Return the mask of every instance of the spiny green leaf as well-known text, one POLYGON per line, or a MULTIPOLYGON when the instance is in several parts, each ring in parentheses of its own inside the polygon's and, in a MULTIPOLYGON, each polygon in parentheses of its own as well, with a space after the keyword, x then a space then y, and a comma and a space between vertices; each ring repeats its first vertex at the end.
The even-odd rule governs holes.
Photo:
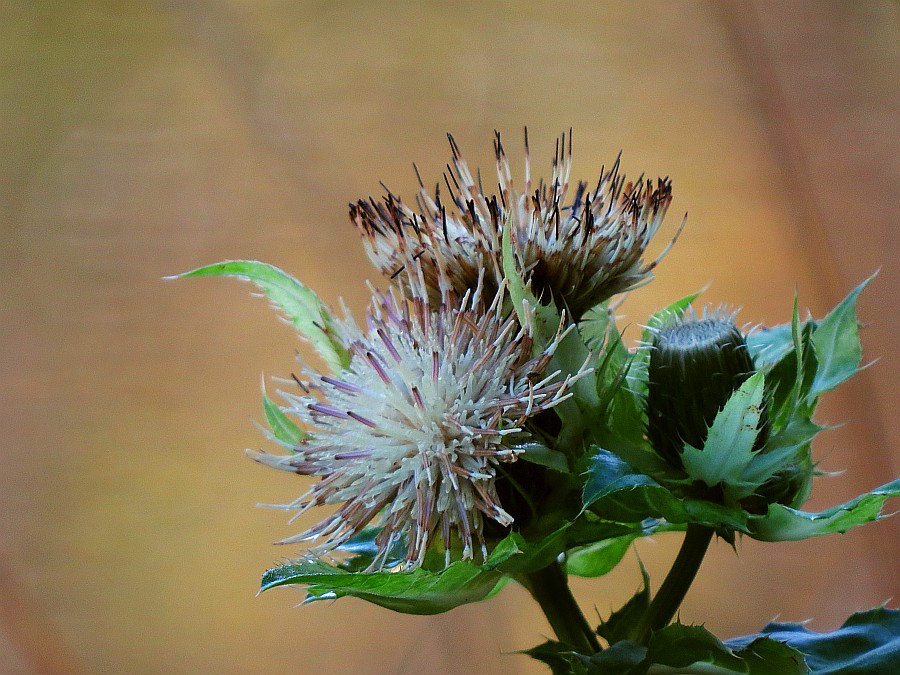
POLYGON ((756 368, 767 372, 784 358, 788 354, 794 350, 794 346, 791 322, 770 327, 765 327, 748 333, 745 337, 749 352, 756 368))
POLYGON ((229 276, 252 282, 263 291, 273 305, 282 312, 304 338, 308 340, 333 371, 338 372, 349 365, 350 359, 348 352, 335 336, 332 329, 333 321, 325 306, 315 293, 277 267, 262 262, 234 260, 216 263, 171 277, 175 279, 206 276, 229 276))
POLYGON ((723 408, 716 416, 709 430, 707 439, 702 450, 686 445, 682 457, 686 471, 691 478, 704 481, 710 487, 720 483, 737 484, 753 457, 753 446, 757 437, 764 386, 764 376, 762 372, 757 372, 745 381, 729 399, 723 408))
POLYGON ((713 675, 805 675, 809 671, 800 652, 773 639, 760 639, 737 648, 724 644, 704 627, 679 624, 672 624, 653 634, 648 647, 647 663, 652 664, 648 673, 701 673, 713 675))
POLYGON ((542 305, 529 288, 516 263, 516 255, 512 238, 512 226, 509 219, 504 226, 502 237, 502 264, 510 295, 519 321, 523 326, 528 324, 529 312, 533 315, 533 325, 535 336, 535 351, 541 352, 556 334, 559 328, 560 316, 555 307, 551 305, 542 305))
POLYGON ((813 439, 823 428, 807 419, 792 419, 787 425, 769 439, 761 452, 756 453, 752 460, 742 475, 742 480, 760 485, 786 465, 797 461, 797 457, 808 453, 809 447, 813 439))
POLYGON ((858 286, 836 307, 831 311, 819 325, 813 334, 813 342, 818 362, 818 369, 807 396, 814 397, 831 390, 857 372, 861 359, 861 346, 859 340, 859 327, 856 314, 856 307, 858 298, 863 289, 871 282, 875 275, 872 275, 858 286))
POLYGON ((645 675, 649 665, 644 661, 648 648, 629 641, 620 641, 608 648, 591 656, 577 653, 570 645, 554 641, 548 641, 535 648, 521 652, 549 666, 553 675, 645 675))
POLYGON ((602 621, 597 631, 611 646, 624 640, 638 640, 641 632, 644 619, 650 605, 650 586, 649 575, 641 563, 642 585, 640 590, 619 609, 612 613, 608 620, 602 621))
MULTIPOLYGON (((630 491, 640 488, 661 488, 661 486, 649 476, 638 472, 615 454, 605 449, 598 449, 593 457, 584 488, 582 499, 584 508, 588 508, 599 500, 612 494, 624 491, 630 491)), ((631 518, 627 522, 639 521, 644 518, 631 518)))
POLYGON ((571 646, 555 641, 550 640, 531 649, 519 652, 545 664, 549 667, 553 675, 586 675, 586 667, 577 659, 577 655, 571 646))
MULTIPOLYGON (((564 375, 577 373, 584 364, 590 360, 593 356, 587 347, 579 330, 575 327, 566 335, 556 348, 548 371, 553 372, 559 369, 564 375)), ((585 416, 591 418, 595 417, 599 404, 597 389, 597 373, 590 373, 583 376, 571 386, 575 401, 585 416)))
POLYGON ((643 675, 648 672, 648 664, 646 660, 647 648, 634 642, 625 640, 616 643, 604 650, 590 656, 579 655, 578 659, 586 666, 586 675, 643 675))
MULTIPOLYGON (((761 633, 730 640, 725 644, 733 648, 755 649, 761 639, 784 644, 802 654, 813 675, 894 675, 900 663, 900 611, 883 607, 852 615, 838 630, 827 633, 816 633, 799 624, 773 623, 765 627, 761 633)), ((783 671, 773 670, 771 675, 777 675, 783 671)))
MULTIPOLYGON (((600 304, 584 313, 579 325, 586 345, 593 351, 600 351, 610 340, 611 333, 618 335, 611 312, 606 304, 600 304)), ((627 351, 623 344, 616 348, 619 349, 623 356, 627 356, 627 351)))
MULTIPOLYGON (((549 641, 525 653, 549 665, 555 675, 700 675, 805 675, 810 672, 800 651, 792 646, 769 636, 753 636, 752 640, 723 643, 703 627, 674 624, 663 629, 654 635, 647 648, 627 639, 617 641, 608 648, 591 656, 575 653, 570 646, 557 642, 549 641)), ((894 671, 860 670, 859 675, 889 674, 894 671)), ((812 673, 832 673, 826 670, 813 670, 812 673)), ((834 672, 846 675, 851 673, 843 670, 834 672)))
POLYGON ((461 605, 482 600, 490 596, 505 579, 501 572, 464 561, 455 562, 440 572, 431 572, 421 568, 406 572, 350 572, 318 560, 302 560, 274 568, 266 572, 262 579, 261 590, 288 585, 305 585, 309 601, 352 596, 398 612, 423 615, 441 613, 461 605))
POLYGON ((264 413, 272 433, 276 439, 289 447, 297 446, 310 435, 296 426, 285 414, 268 396, 263 385, 262 394, 264 413))
POLYGON ((597 451, 592 461, 583 493, 583 503, 585 508, 605 519, 623 523, 662 518, 673 524, 696 523, 719 529, 747 532, 746 514, 742 509, 693 498, 681 498, 648 476, 637 472, 613 453, 602 449, 597 451))
POLYGON ((771 504, 766 515, 749 517, 750 536, 761 541, 779 541, 800 540, 832 533, 842 533, 854 527, 879 519, 884 505, 889 498, 900 496, 900 478, 836 507, 817 513, 808 513, 779 504, 771 504))

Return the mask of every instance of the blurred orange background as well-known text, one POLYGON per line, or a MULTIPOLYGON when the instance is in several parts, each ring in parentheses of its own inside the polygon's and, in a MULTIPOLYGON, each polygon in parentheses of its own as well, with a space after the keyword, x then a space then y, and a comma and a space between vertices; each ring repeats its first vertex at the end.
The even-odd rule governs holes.
MULTIPOLYGON (((267 445, 254 423, 261 420, 259 374, 286 376, 293 368, 297 338, 249 288, 230 280, 165 282, 160 277, 226 258, 259 258, 292 272, 334 305, 341 296, 359 313, 367 302, 366 278, 380 284, 346 215, 348 201, 382 192, 379 179, 410 202, 416 185, 412 161, 433 184, 450 156, 444 133, 452 131, 470 164, 493 175, 492 132, 498 128, 520 172, 522 126, 529 125, 534 173, 547 176, 556 135, 574 127, 574 178, 592 182, 621 149, 627 173, 672 176, 675 200, 654 252, 665 246, 686 211, 689 225, 651 285, 633 293, 622 309, 624 323, 639 324, 654 309, 708 284, 707 301, 743 307, 739 319, 751 324, 788 321, 795 287, 803 305, 819 317, 873 270, 882 271, 860 302, 865 358, 880 361, 823 403, 821 420, 845 425, 820 437, 815 450, 824 470, 848 472, 818 481, 810 508, 829 507, 899 475, 900 231, 900 8, 889 2, 401 2, 23 2, 0 1, 0 340, 0 421, 0 672, 147 673, 541 673, 543 668, 509 652, 533 646, 551 631, 524 591, 511 585, 496 598, 434 617, 406 617, 351 599, 296 609, 302 593, 285 589, 254 598, 262 571, 298 550, 269 545, 302 527, 254 503, 283 503, 305 490, 305 479, 254 466, 242 451, 267 445)), ((758 630, 774 616, 834 629, 849 613, 885 602, 900 591, 900 518, 847 533, 798 543, 714 545, 681 614, 726 637, 758 630)), ((609 578, 574 582, 575 593, 592 620, 622 604, 640 585, 633 553, 609 578)), ((639 543, 637 552, 658 585, 675 554, 678 534, 639 543)))

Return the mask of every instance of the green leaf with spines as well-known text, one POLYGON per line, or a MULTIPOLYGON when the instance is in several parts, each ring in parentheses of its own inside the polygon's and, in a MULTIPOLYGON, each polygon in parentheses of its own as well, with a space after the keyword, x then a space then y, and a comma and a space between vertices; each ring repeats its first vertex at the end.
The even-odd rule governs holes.
POLYGON ((675 623, 653 634, 648 645, 647 663, 651 664, 648 673, 701 673, 713 675, 804 675, 809 672, 802 655, 799 651, 774 639, 763 638, 738 648, 732 647, 724 643, 703 627, 675 623))
POLYGON ((834 533, 843 533, 852 528, 879 519, 885 503, 890 498, 900 496, 900 478, 869 492, 859 496, 841 505, 816 513, 805 512, 779 504, 770 504, 766 514, 750 516, 748 523, 750 537, 764 541, 794 541, 834 533))
POLYGON ((598 634, 612 646, 622 641, 633 640, 639 640, 645 616, 649 609, 651 601, 649 576, 644 566, 640 563, 640 569, 642 577, 642 586, 620 609, 613 612, 608 619, 602 621, 597 630, 598 634))
POLYGON ((535 340, 534 353, 540 353, 552 340, 559 328, 561 315, 553 305, 543 305, 534 295, 520 272, 512 239, 512 222, 508 219, 503 228, 501 245, 502 249, 502 266, 509 294, 521 325, 528 325, 530 317, 532 321, 535 340))
MULTIPOLYGON (((552 304, 545 305, 534 295, 520 270, 521 264, 517 262, 517 254, 513 240, 511 223, 508 219, 504 226, 501 241, 502 265, 512 305, 521 325, 530 325, 534 340, 532 351, 535 356, 543 351, 556 337, 561 327, 562 318, 558 309, 552 304)), ((568 399, 553 407, 563 424, 563 428, 558 437, 558 447, 577 454, 583 444, 582 439, 586 421, 583 416, 595 408, 594 375, 588 374, 572 385, 572 391, 576 400, 568 399)), ((588 351, 581 339, 580 335, 575 328, 562 339, 546 372, 561 371, 561 378, 576 372, 585 361, 588 351)))
POLYGON ((392 572, 351 572, 318 559, 304 559, 285 564, 267 571, 262 578, 261 591, 285 585, 302 585, 306 587, 308 602, 350 596, 402 613, 425 615, 441 613, 465 604, 479 601, 491 596, 506 580, 504 574, 496 568, 520 552, 513 541, 508 538, 498 544, 483 566, 466 561, 458 561, 437 572, 419 568, 410 571, 392 572))
POLYGON ((790 421, 787 425, 770 437, 761 451, 756 453, 742 475, 741 480, 750 483, 760 485, 784 467, 790 465, 806 464, 809 460, 810 445, 813 439, 823 428, 809 420, 801 417, 790 421))
POLYGON ((757 369, 767 372, 794 350, 794 345, 791 322, 770 327, 763 327, 748 333, 745 337, 749 353, 757 369))
POLYGON ((583 507, 604 519, 620 522, 635 522, 650 518, 663 518, 676 523, 688 521, 688 514, 681 501, 674 494, 647 475, 636 471, 614 453, 600 449, 594 455, 582 495, 583 507))
POLYGON ((549 640, 531 649, 518 652, 521 654, 529 656, 546 665, 550 668, 552 675, 586 675, 586 667, 578 661, 576 653, 571 646, 553 640, 549 640))
MULTIPOLYGON (((549 665, 554 675, 674 675, 678 673, 697 675, 803 675, 812 672, 831 673, 826 670, 810 671, 800 650, 768 635, 754 636, 752 640, 724 643, 704 628, 676 623, 659 630, 651 638, 647 647, 627 639, 614 642, 610 647, 592 655, 579 654, 563 643, 549 641, 524 653, 549 665)), ((860 671, 860 675, 880 675, 881 671, 860 671)), ((842 675, 851 675, 839 670, 842 675)))
POLYGON ((327 363, 332 372, 338 372, 349 366, 350 356, 345 346, 340 343, 333 331, 333 320, 326 307, 314 292, 277 267, 257 261, 234 260, 220 262, 195 269, 169 278, 176 279, 207 276, 224 276, 237 278, 254 283, 269 299, 273 306, 280 310, 289 321, 327 363))
POLYGON ((288 447, 295 447, 308 438, 309 434, 305 432, 295 425, 280 408, 268 396, 263 385, 262 392, 262 396, 264 413, 272 433, 276 440, 288 447))
POLYGON ((594 377, 596 389, 595 410, 591 418, 590 440, 596 444, 626 455, 638 452, 643 442, 645 424, 642 398, 630 389, 629 377, 636 357, 626 349, 612 316, 604 306, 589 311, 579 326, 586 345, 595 353, 594 377))
MULTIPOLYGON (((802 654, 812 675, 894 675, 900 662, 900 611, 882 607, 852 615, 838 630, 826 633, 817 633, 800 624, 772 623, 765 627, 761 633, 734 639, 726 642, 729 647, 743 649, 753 648, 762 640, 784 644, 802 654)), ((772 670, 771 675, 780 675, 780 671, 772 670)))
POLYGON ((759 633, 722 642, 703 627, 675 623, 653 634, 647 648, 628 640, 618 641, 609 648, 593 655, 578 654, 570 646, 551 640, 525 653, 549 665, 555 675, 673 675, 677 673, 721 675, 894 675, 900 662, 900 611, 882 607, 852 615, 838 630, 820 634, 796 623, 770 623, 759 633))
POLYGON ((263 577, 262 591, 279 586, 303 584, 307 586, 308 600, 331 599, 348 596, 356 597, 398 612, 423 615, 445 612, 463 604, 480 601, 488 597, 502 580, 503 575, 496 571, 486 571, 471 563, 460 561, 452 564, 441 573, 430 572, 420 568, 409 572, 394 572, 352 573, 332 567, 320 561, 316 563, 293 563, 269 570, 263 577))
MULTIPOLYGON (((692 479, 701 480, 711 487, 723 483, 727 491, 734 491, 736 499, 742 497, 747 487, 741 479, 754 455, 753 448, 757 437, 765 383, 763 373, 757 372, 745 381, 732 395, 716 416, 710 428, 702 450, 686 445, 682 454, 682 459, 686 472, 692 479)), ((747 494, 752 493, 753 487, 751 483, 747 494)))
POLYGON ((520 652, 548 665, 554 675, 646 675, 649 666, 645 661, 648 648, 629 641, 621 641, 602 651, 590 656, 579 654, 570 646, 556 641, 548 641, 530 650, 520 652))
POLYGON ((606 519, 621 522, 636 522, 646 519, 662 518, 673 524, 696 523, 712 527, 721 533, 731 530, 747 532, 747 513, 742 509, 713 502, 689 497, 680 497, 647 475, 636 471, 614 453, 599 448, 594 456, 585 485, 582 498, 584 508, 606 519))
POLYGON ((813 343, 818 363, 818 367, 807 396, 813 398, 833 389, 858 371, 861 360, 861 347, 859 339, 859 326, 856 314, 856 307, 858 298, 863 289, 875 278, 873 274, 858 286, 822 320, 813 334, 813 343))
POLYGON ((576 551, 580 548, 590 546, 600 541, 633 535, 642 536, 651 536, 659 533, 684 531, 686 527, 682 524, 673 524, 659 518, 649 518, 639 522, 623 523, 603 519, 590 511, 581 513, 575 521, 571 523, 567 531, 567 550, 576 551))
MULTIPOLYGON (((548 368, 549 373, 560 369, 563 376, 576 373, 587 363, 597 359, 586 346, 581 333, 576 326, 571 329, 558 345, 548 368)), ((583 417, 591 424, 597 424, 599 404, 596 380, 597 376, 594 372, 584 375, 571 385, 570 389, 583 417)))

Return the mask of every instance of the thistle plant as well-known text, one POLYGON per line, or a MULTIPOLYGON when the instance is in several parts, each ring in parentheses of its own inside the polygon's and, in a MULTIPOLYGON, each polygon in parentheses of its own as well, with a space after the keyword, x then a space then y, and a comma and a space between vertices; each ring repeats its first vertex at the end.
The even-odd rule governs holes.
POLYGON ((234 276, 255 283, 315 350, 323 367, 301 365, 274 402, 263 389, 263 409, 278 452, 247 451, 260 464, 313 478, 284 509, 298 515, 328 504, 330 516, 279 543, 305 545, 298 557, 263 574, 262 587, 302 586, 308 602, 354 596, 398 612, 432 614, 489 598, 511 580, 526 588, 544 612, 557 638, 525 652, 559 673, 890 673, 900 667, 900 613, 884 607, 856 615, 834 633, 816 634, 796 624, 771 624, 755 635, 722 642, 702 627, 672 622, 714 538, 732 545, 742 536, 773 543, 841 532, 880 518, 886 500, 900 495, 900 479, 821 513, 801 511, 817 474, 811 442, 822 429, 813 418, 819 398, 858 372, 862 359, 855 305, 867 279, 821 320, 801 320, 796 297, 790 323, 743 332, 730 312, 697 307, 698 293, 681 299, 648 318, 642 336, 629 348, 612 315, 617 296, 649 282, 660 259, 645 260, 647 245, 662 225, 673 196, 669 179, 626 181, 618 159, 593 182, 570 183, 572 132, 557 143, 549 179, 532 181, 527 133, 524 173, 519 190, 498 133, 495 138, 497 189, 484 189, 481 172, 471 173, 453 137, 447 172, 432 192, 421 186, 413 209, 392 193, 351 203, 349 215, 382 279, 360 324, 345 308, 339 318, 301 283, 276 267, 253 261, 225 261, 178 276, 234 276), (635 540, 649 535, 684 532, 681 550, 655 594, 645 573, 644 586, 622 609, 591 622, 582 614, 568 587, 567 576, 601 577, 615 567, 635 540))

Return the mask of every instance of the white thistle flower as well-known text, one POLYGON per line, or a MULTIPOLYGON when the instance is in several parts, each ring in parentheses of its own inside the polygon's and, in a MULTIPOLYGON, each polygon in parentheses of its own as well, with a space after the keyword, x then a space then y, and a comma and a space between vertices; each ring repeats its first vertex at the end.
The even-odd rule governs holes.
POLYGON ((443 202, 439 183, 431 196, 420 181, 416 212, 389 191, 381 203, 372 199, 351 204, 350 217, 363 235, 368 255, 384 275, 409 282, 404 271, 417 261, 422 266, 432 299, 441 297, 440 281, 445 278, 459 295, 476 284, 482 269, 487 271, 488 290, 502 283, 502 229, 510 222, 520 272, 538 296, 549 296, 577 321, 585 311, 614 295, 637 287, 652 279, 652 271, 672 244, 656 259, 647 263, 642 258, 649 241, 660 227, 671 200, 671 184, 668 178, 630 182, 619 171, 619 160, 608 170, 603 170, 593 190, 584 182, 577 183, 571 201, 567 201, 571 163, 571 131, 557 142, 550 180, 532 183, 528 139, 526 129, 524 185, 521 193, 514 187, 510 165, 497 132, 494 143, 499 194, 485 193, 479 172, 473 177, 452 136, 448 135, 453 156, 444 176, 450 204, 443 202))
MULTIPOLYGON (((514 521, 499 502, 494 482, 500 465, 518 458, 509 436, 522 431, 526 419, 567 399, 570 383, 589 371, 585 367, 565 380, 545 371, 563 332, 541 353, 533 357, 529 328, 503 312, 503 284, 486 310, 481 298, 481 283, 458 300, 449 291, 436 309, 424 291, 409 297, 396 288, 374 297, 364 330, 348 315, 335 326, 352 358, 348 369, 334 377, 305 368, 304 395, 285 394, 291 412, 310 427, 311 435, 288 456, 251 452, 253 459, 275 468, 321 478, 308 492, 284 508, 303 512, 317 505, 340 505, 333 514, 306 531, 280 543, 321 540, 311 551, 316 555, 330 552, 370 525, 381 527, 373 569, 381 568, 398 542, 405 542, 405 568, 420 566, 429 547, 440 541, 448 564, 454 543, 462 544, 461 558, 471 559, 476 549, 487 556, 482 524, 485 516, 506 527, 514 521)), ((425 287, 421 269, 416 266, 418 280, 412 289, 425 287)))

